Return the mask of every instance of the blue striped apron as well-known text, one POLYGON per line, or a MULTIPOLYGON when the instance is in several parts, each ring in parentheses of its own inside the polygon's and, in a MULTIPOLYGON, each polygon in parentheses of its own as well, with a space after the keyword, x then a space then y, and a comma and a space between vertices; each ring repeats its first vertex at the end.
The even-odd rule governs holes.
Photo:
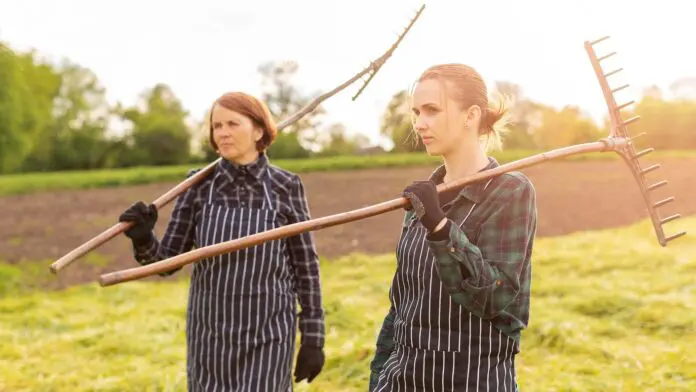
MULTIPOLYGON (((202 260, 194 264, 191 280, 186 330, 187 344, 187 374, 189 391, 292 391, 291 371, 296 332, 296 310, 292 272, 286 260, 286 246, 283 240, 274 240, 252 247, 202 260)), ((262 208, 228 207, 214 198, 214 176, 211 182, 208 197, 197 220, 196 243, 199 248, 277 228, 278 198, 274 206, 271 200, 269 173, 262 175, 265 196, 262 208)))
MULTIPOLYGON (((434 257, 427 244, 427 231, 416 218, 407 222, 398 243, 396 255, 398 263, 390 294, 396 313, 394 324, 394 349, 384 365, 375 391, 459 391, 470 392, 489 391, 516 392, 516 377, 514 365, 514 357, 518 351, 515 341, 502 334, 491 322, 478 317, 452 301, 439 279, 434 257)), ((473 203, 468 213, 458 225, 462 228, 477 204, 473 203)))

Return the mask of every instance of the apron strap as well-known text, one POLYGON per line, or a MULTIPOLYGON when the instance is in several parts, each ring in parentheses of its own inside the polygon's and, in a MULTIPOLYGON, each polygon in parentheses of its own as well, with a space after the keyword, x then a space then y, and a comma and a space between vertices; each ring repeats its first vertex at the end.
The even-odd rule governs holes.
MULTIPOLYGON (((473 211, 477 203, 473 203, 473 204, 468 213, 459 225, 459 226, 461 229, 463 225, 467 220, 473 211)), ((484 187, 484 192, 488 186, 489 186, 493 179, 494 178, 492 178, 488 180, 484 187)))
MULTIPOLYGON (((266 167, 265 173, 261 175, 262 179, 262 183, 264 191, 264 199, 263 208, 268 209, 273 209, 273 204, 271 200, 271 196, 270 189, 272 189, 271 181, 271 177, 270 168, 266 167)), ((277 197, 276 200, 277 202, 277 197)), ((276 208, 277 210, 277 205, 276 208)))

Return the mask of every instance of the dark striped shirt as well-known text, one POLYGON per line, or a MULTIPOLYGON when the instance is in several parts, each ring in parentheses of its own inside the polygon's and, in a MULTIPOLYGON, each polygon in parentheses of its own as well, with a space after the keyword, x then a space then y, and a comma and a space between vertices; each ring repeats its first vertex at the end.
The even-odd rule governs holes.
MULTIPOLYGON (((193 186, 177 199, 165 233, 160 241, 153 233, 149 244, 134 248, 134 254, 137 261, 143 265, 166 259, 191 250, 195 245, 195 229, 203 203, 207 202, 211 184, 214 180, 213 201, 231 208, 262 208, 264 201, 263 176, 269 176, 271 188, 268 195, 273 203, 273 208, 279 207, 278 213, 279 225, 286 225, 311 219, 303 183, 299 176, 271 164, 266 155, 262 154, 255 162, 242 166, 223 160, 216 166, 213 173, 199 183, 193 186)), ((322 303, 318 257, 312 233, 306 232, 286 239, 289 252, 289 260, 295 275, 296 289, 301 310, 299 317, 299 325, 302 336, 302 343, 317 346, 324 346, 324 314, 322 303)), ((189 176, 201 169, 189 171, 189 176)), ((172 275, 176 270, 162 275, 172 275)))

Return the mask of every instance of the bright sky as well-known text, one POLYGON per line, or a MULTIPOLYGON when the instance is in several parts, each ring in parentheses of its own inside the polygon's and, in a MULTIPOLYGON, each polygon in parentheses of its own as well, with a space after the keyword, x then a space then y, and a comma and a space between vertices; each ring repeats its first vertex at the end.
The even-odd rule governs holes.
MULTIPOLYGON (((0 0, 0 39, 21 50, 32 47, 50 55, 67 57, 93 70, 107 88, 109 100, 132 104, 140 92, 158 82, 168 83, 196 119, 201 117, 212 100, 227 90, 241 90, 259 94, 258 64, 267 60, 292 59, 301 64, 297 82, 304 91, 329 90, 344 81, 386 50, 423 2, 410 0, 294 1, 267 0, 245 1, 202 0, 166 0, 60 0, 0 0)), ((677 78, 696 75, 696 60, 687 37, 696 37, 696 24, 687 1, 670 0, 637 2, 625 0, 552 1, 548 0, 448 1, 427 1, 423 14, 392 57, 354 103, 351 98, 361 85, 360 81, 324 103, 332 121, 345 123, 349 132, 361 132, 378 142, 380 117, 391 95, 408 86, 426 66, 442 62, 462 62, 475 66, 491 86, 495 80, 508 80, 521 85, 527 97, 559 107, 569 103, 581 106, 597 119, 604 115, 605 104, 582 43, 609 34, 612 38, 597 46, 598 53, 619 52, 605 70, 617 65, 626 68, 620 77, 612 78, 615 87, 628 81, 633 86, 623 92, 626 99, 638 99, 642 88, 653 83, 665 88, 677 78)))

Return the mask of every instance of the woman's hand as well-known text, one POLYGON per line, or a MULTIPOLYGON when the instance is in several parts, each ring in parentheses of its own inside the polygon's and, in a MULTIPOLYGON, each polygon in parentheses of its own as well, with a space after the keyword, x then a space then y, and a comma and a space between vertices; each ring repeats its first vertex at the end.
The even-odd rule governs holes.
POLYGON ((129 237, 135 245, 142 244, 147 244, 151 237, 151 233, 154 227, 158 217, 158 212, 155 204, 145 205, 142 201, 138 201, 122 213, 119 217, 119 222, 134 222, 134 225, 129 229, 125 231, 125 235, 129 237))
POLYGON ((325 361, 323 349, 320 347, 315 347, 308 345, 301 345, 299 351, 295 370, 294 374, 295 378, 295 382, 300 382, 305 378, 309 384, 321 371, 325 361))
POLYGON ((431 233, 442 228, 446 222, 446 217, 440 205, 439 198, 435 183, 429 180, 427 181, 416 181, 403 190, 402 195, 410 200, 411 206, 415 209, 416 215, 426 229, 431 233))

